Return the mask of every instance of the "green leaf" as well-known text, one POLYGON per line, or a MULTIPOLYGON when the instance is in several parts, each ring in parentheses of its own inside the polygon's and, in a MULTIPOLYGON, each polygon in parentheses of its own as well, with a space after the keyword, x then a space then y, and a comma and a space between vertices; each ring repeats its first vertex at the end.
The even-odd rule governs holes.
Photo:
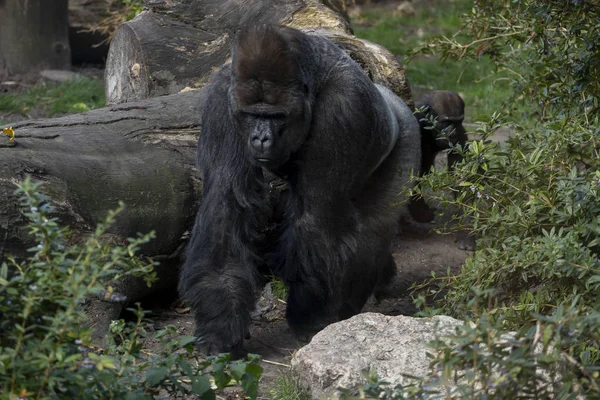
POLYGON ((179 338, 179 345, 180 347, 184 347, 188 345, 188 344, 195 343, 197 339, 196 337, 192 336, 183 336, 179 338))
POLYGON ((250 373, 258 377, 259 378, 261 377, 263 372, 263 368, 260 365, 253 363, 246 365, 246 372, 250 373))
POLYGON ((75 361, 79 361, 82 357, 82 354, 78 353, 77 354, 73 354, 67 357, 64 361, 65 364, 67 364, 71 363, 75 361))
POLYGON ((161 368, 155 368, 149 369, 146 373, 146 381, 149 386, 156 386, 163 381, 166 377, 168 373, 168 369, 164 367, 159 367, 161 368))
POLYGON ((247 367, 246 363, 238 362, 234 363, 232 363, 229 367, 231 374, 236 381, 241 382, 242 377, 245 372, 247 367))
POLYGON ((251 373, 245 373, 242 378, 241 383, 242 387, 249 398, 255 399, 257 395, 258 389, 259 377, 251 373))
POLYGON ((114 358, 107 356, 102 356, 99 363, 97 365, 98 369, 102 371, 103 368, 114 369, 116 368, 116 364, 114 358))
POLYGON ((225 363, 218 362, 213 365, 213 370, 212 368, 211 374, 214 378, 215 384, 220 390, 225 387, 230 383, 231 378, 225 371, 225 363))
POLYGON ((194 375, 193 371, 189 363, 185 360, 179 360, 178 364, 182 370, 188 377, 192 378, 194 375))
POLYGON ((215 400, 216 396, 213 390, 212 391, 210 380, 207 376, 203 375, 196 378, 192 381, 191 387, 193 392, 197 395, 203 400, 215 400))

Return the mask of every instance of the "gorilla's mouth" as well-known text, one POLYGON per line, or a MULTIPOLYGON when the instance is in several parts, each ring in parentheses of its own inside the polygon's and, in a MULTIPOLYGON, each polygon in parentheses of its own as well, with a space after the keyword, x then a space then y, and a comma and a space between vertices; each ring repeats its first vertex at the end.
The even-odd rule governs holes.
POLYGON ((269 155, 262 154, 258 154, 253 157, 253 158, 255 162, 261 164, 265 166, 269 166, 278 165, 284 162, 285 158, 281 156, 269 155))

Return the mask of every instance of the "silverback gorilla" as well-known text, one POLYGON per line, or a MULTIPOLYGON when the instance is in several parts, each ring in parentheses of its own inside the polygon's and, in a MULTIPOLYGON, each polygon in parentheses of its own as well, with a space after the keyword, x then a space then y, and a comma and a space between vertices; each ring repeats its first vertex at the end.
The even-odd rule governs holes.
POLYGON ((286 316, 290 328, 300 337, 306 337, 329 324, 358 314, 374 290, 390 281, 397 269, 389 249, 399 218, 398 194, 420 162, 419 126, 410 109, 391 91, 371 82, 361 68, 331 40, 280 26, 245 27, 237 36, 232 49, 232 61, 217 70, 208 87, 202 113, 203 126, 198 145, 198 164, 203 180, 203 199, 199 208, 179 282, 180 293, 195 315, 196 333, 208 353, 231 352, 235 358, 244 355, 243 340, 248 337, 251 314, 263 282, 262 273, 268 271, 283 280, 289 289, 286 316), (289 190, 276 207, 270 205, 264 175, 267 171, 287 181, 289 190), (266 229, 275 222, 276 229, 266 229))

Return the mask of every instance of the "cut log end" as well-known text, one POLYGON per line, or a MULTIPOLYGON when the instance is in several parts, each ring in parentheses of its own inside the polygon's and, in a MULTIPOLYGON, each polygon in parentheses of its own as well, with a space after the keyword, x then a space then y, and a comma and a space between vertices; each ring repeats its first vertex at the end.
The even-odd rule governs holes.
POLYGON ((113 38, 105 69, 105 95, 107 104, 115 104, 139 99, 148 98, 150 93, 150 81, 147 71, 147 65, 139 42, 131 26, 123 25, 115 34, 113 38))

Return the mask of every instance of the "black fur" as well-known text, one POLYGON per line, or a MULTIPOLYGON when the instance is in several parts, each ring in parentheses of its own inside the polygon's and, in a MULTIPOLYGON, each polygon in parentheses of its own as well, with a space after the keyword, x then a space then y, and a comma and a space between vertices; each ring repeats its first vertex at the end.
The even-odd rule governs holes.
POLYGON ((203 339, 208 352, 232 351, 236 357, 243 354, 243 339, 248 335, 251 313, 263 281, 259 271, 267 268, 288 285, 287 320, 294 332, 302 336, 309 335, 331 323, 359 313, 376 286, 389 282, 397 269, 389 251, 400 211, 394 204, 412 169, 417 169, 420 156, 418 125, 407 106, 389 90, 373 84, 356 63, 331 41, 292 29, 274 26, 245 28, 234 44, 232 61, 217 72, 208 87, 202 116, 203 126, 198 145, 198 163, 203 179, 203 194, 179 283, 180 293, 195 315, 197 334, 203 339), (264 174, 265 170, 283 178, 290 187, 273 207, 268 198, 264 174))
MULTIPOLYGON (((464 119, 464 102, 460 95, 452 91, 444 90, 430 92, 416 105, 417 111, 415 115, 419 122, 421 133, 421 158, 420 175, 428 173, 434 164, 435 158, 440 151, 448 149, 453 145, 459 144, 465 146, 467 139, 467 135, 462 123, 464 119)), ((419 222, 430 222, 436 217, 434 213, 425 202, 422 197, 412 197, 409 206, 412 218, 419 222)), ((462 160, 461 156, 453 151, 447 154, 449 168, 452 169, 454 164, 462 160)))

